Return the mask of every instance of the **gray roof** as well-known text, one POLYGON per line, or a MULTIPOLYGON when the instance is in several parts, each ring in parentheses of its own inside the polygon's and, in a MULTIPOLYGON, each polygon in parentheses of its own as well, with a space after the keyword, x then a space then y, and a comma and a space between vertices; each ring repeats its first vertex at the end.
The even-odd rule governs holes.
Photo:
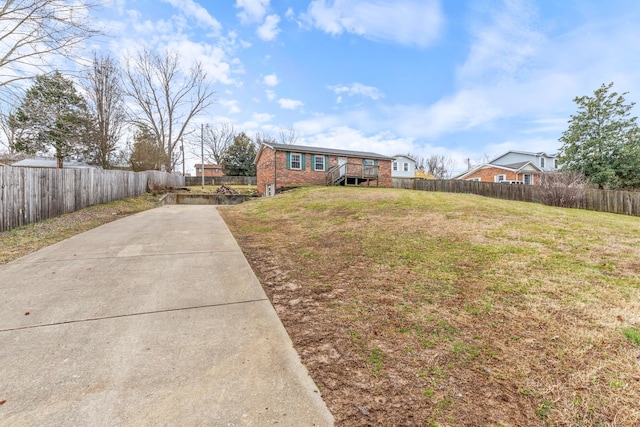
MULTIPOLYGON (((24 159, 14 163, 10 166, 19 167, 49 168, 57 168, 57 161, 54 159, 24 159)), ((63 162, 63 168, 95 168, 97 167, 74 161, 68 160, 63 162)))
POLYGON ((264 143, 262 144, 278 151, 285 151, 305 153, 335 155, 340 156, 355 157, 371 159, 392 160, 391 157, 382 155, 377 153, 356 151, 338 149, 315 147, 289 144, 269 143, 264 143))
POLYGON ((520 162, 504 165, 498 165, 501 166, 509 168, 516 170, 520 169, 528 163, 531 163, 528 161, 522 161, 524 162, 520 162))

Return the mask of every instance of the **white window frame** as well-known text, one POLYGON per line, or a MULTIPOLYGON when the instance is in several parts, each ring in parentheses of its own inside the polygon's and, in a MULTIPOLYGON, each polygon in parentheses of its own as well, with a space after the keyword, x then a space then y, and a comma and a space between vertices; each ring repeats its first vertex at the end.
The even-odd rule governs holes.
POLYGON ((316 155, 314 158, 314 171, 325 171, 325 157, 320 155, 316 155), (322 165, 321 168, 318 168, 318 162, 320 161, 322 165))
POLYGON ((466 181, 478 182, 481 182, 481 178, 479 177, 473 177, 475 178, 471 178, 466 181))
POLYGON ((558 159, 554 159, 554 169, 558 169, 558 159))
POLYGON ((398 163, 399 162, 395 161, 393 163, 393 171, 398 171, 398 163))
POLYGON ((409 168, 409 164, 408 162, 404 162, 403 165, 403 170, 404 172, 408 172, 410 171, 409 168))
POLYGON ((290 161, 289 168, 293 170, 302 170, 302 154, 300 153, 290 153, 290 161), (298 157, 297 158, 298 167, 294 167, 294 157, 298 157))
POLYGON ((526 185, 533 185, 533 179, 534 179, 532 174, 523 174, 523 178, 522 183, 526 185), (527 176, 529 181, 528 183, 527 181, 527 176))
POLYGON ((506 180, 506 174, 499 174, 494 176, 494 182, 499 183, 506 180))
POLYGON ((540 166, 541 168, 545 168, 545 159, 546 158, 542 157, 540 159, 540 166))

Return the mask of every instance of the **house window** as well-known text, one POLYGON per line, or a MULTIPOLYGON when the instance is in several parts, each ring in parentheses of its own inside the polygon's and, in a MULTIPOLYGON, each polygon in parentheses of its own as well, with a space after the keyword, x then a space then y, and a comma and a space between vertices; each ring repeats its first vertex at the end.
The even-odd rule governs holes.
POLYGON ((197 168, 197 172, 201 173, 202 172, 202 168, 197 168))
POLYGON ((325 157, 323 156, 316 155, 315 157, 314 166, 314 170, 317 171, 324 171, 325 169, 325 157))
POLYGON ((557 169, 558 167, 558 159, 554 159, 554 169, 557 169))
POLYGON ((302 155, 298 153, 291 153, 290 156, 290 169, 294 169, 301 170, 302 168, 302 161, 301 157, 302 155))
POLYGON ((545 160, 544 158, 540 158, 540 167, 543 168, 545 167, 545 160))
POLYGON ((394 161, 393 164, 393 171, 398 171, 398 163, 394 161))
POLYGON ((472 178, 468 179, 468 181, 479 182, 481 181, 481 178, 477 177, 476 178, 472 178))
POLYGON ((374 166, 375 164, 374 160, 367 159, 363 159, 363 173, 366 175, 375 175, 376 171, 374 166))
POLYGON ((494 182, 498 182, 496 183, 502 182, 506 180, 506 176, 505 174, 502 174, 494 176, 494 182))
POLYGON ((523 183, 526 185, 532 185, 533 181, 532 180, 532 175, 528 174, 524 174, 523 177, 523 183))
POLYGON ((403 162, 403 170, 404 172, 408 172, 409 170, 409 163, 405 162, 404 164, 403 162))

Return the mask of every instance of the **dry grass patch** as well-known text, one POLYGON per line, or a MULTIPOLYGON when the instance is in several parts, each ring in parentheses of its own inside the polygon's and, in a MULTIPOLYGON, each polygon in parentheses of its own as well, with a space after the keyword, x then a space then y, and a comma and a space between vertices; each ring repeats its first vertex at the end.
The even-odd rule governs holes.
POLYGON ((640 303, 640 219, 462 195, 383 189, 311 188, 220 210, 261 280, 303 360, 340 425, 465 425, 521 426, 538 425, 640 425, 640 373, 640 303))
POLYGON ((89 207, 82 210, 22 227, 16 228, 0 233, 0 265, 4 264, 72 236, 128 215, 152 208, 156 206, 157 199, 147 195, 143 195, 136 198, 131 198, 89 207))

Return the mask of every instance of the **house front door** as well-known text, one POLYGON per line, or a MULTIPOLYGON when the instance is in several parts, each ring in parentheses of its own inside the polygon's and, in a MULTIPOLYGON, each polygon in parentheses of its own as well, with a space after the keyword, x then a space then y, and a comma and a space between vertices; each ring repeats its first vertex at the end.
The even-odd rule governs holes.
POLYGON ((347 171, 347 158, 343 157, 338 157, 339 172, 339 176, 343 176, 346 175, 347 171))

